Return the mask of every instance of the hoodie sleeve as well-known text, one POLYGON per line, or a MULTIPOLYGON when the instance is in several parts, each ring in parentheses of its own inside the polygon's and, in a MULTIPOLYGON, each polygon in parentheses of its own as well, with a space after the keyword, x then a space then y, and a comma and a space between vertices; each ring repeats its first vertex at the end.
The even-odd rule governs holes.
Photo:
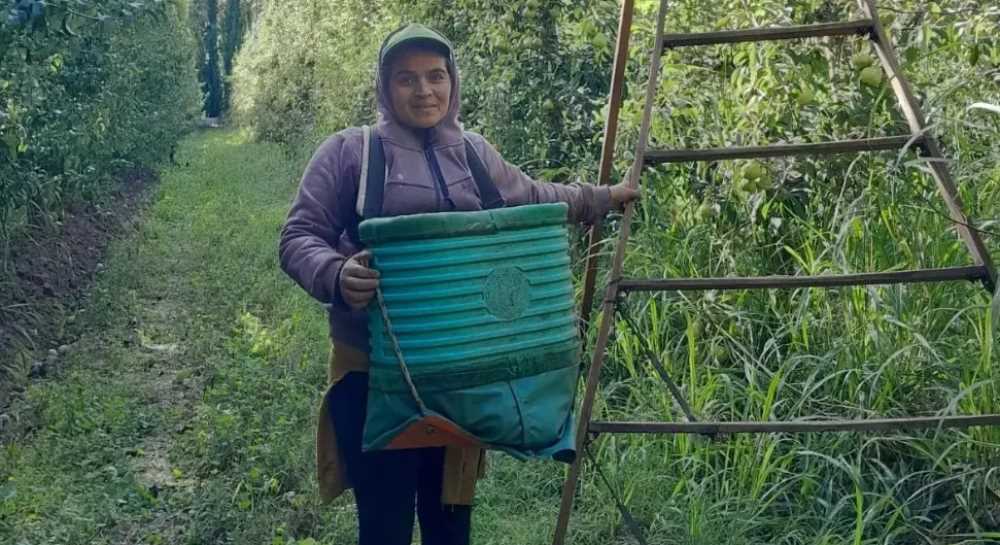
POLYGON ((565 184, 538 182, 529 177, 519 168, 505 161, 496 149, 479 134, 469 133, 470 139, 475 147, 504 200, 511 206, 531 204, 563 202, 569 205, 568 221, 574 223, 591 224, 601 219, 608 213, 612 206, 609 187, 580 183, 565 184))
POLYGON ((352 146, 347 145, 348 136, 342 132, 327 139, 315 152, 306 168, 280 236, 279 257, 282 269, 316 300, 346 308, 339 291, 339 276, 341 268, 348 257, 337 251, 337 243, 349 222, 356 222, 357 218, 353 210, 356 181, 349 175, 349 164, 358 162, 350 157, 352 146))

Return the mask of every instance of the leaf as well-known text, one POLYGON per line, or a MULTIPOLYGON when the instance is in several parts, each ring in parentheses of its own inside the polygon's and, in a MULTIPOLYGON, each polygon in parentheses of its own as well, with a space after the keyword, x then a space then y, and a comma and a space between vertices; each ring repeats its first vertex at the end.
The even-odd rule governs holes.
POLYGON ((63 18, 61 24, 61 29, 64 34, 68 36, 78 37, 80 35, 74 31, 71 27, 69 23, 72 14, 66 13, 63 18))
POLYGON ((6 146, 8 155, 12 161, 16 161, 18 154, 18 150, 20 146, 20 140, 14 133, 5 133, 1 139, 6 146))
POLYGON ((966 112, 973 110, 983 110, 994 113, 1000 115, 1000 106, 988 103, 982 102, 977 102, 972 104, 967 108, 966 112))
POLYGON ((1000 288, 997 288, 994 295, 991 305, 992 326, 995 332, 1000 331, 1000 288))
POLYGON ((44 17, 45 13, 45 6, 44 2, 39 1, 35 1, 31 6, 30 16, 32 20, 36 20, 44 17))
POLYGON ((11 500, 15 498, 17 494, 17 490, 15 485, 11 483, 0 487, 0 502, 6 502, 11 500))
POLYGON ((19 27, 28 21, 29 14, 23 10, 17 9, 12 9, 9 13, 6 21, 7 25, 15 27, 19 27))

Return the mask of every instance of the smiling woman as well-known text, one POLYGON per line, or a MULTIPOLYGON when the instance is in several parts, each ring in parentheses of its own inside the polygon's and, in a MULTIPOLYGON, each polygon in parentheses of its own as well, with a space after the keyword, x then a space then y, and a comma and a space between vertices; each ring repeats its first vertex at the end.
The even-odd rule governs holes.
POLYGON ((446 114, 450 102, 451 82, 445 58, 437 52, 417 49, 390 62, 389 92, 392 106, 401 122, 412 127, 426 129, 437 125, 446 114))
POLYGON ((282 268, 310 294, 328 306, 334 348, 330 372, 331 386, 322 406, 317 436, 317 453, 321 493, 328 499, 338 496, 346 487, 353 487, 358 508, 360 545, 403 545, 411 542, 415 509, 419 516, 423 544, 454 545, 469 543, 472 498, 484 455, 479 447, 444 447, 361 452, 369 383, 369 336, 366 309, 379 284, 379 272, 369 267, 370 254, 360 242, 358 225, 363 219, 438 212, 469 212, 504 206, 567 202, 567 221, 589 224, 638 194, 624 185, 608 187, 538 183, 504 160, 481 135, 465 132, 458 118, 460 106, 459 79, 450 41, 423 25, 411 24, 391 33, 380 49, 377 87, 379 118, 373 130, 349 127, 327 139, 315 153, 305 172, 281 236, 280 253, 282 268), (368 172, 366 158, 374 150, 383 155, 384 165, 368 172), (379 204, 368 202, 375 195, 379 204))

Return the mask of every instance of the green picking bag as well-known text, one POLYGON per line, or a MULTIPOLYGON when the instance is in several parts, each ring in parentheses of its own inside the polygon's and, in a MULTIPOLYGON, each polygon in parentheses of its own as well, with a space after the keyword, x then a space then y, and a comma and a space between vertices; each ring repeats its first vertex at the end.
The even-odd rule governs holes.
POLYGON ((362 446, 366 450, 435 446, 444 444, 477 445, 504 451, 520 458, 548 458, 571 462, 575 454, 572 411, 577 382, 580 345, 572 291, 565 204, 544 204, 482 211, 425 214, 365 220, 359 227, 360 238, 373 253, 373 267, 381 272, 380 294, 369 310, 371 340, 369 394, 362 446))

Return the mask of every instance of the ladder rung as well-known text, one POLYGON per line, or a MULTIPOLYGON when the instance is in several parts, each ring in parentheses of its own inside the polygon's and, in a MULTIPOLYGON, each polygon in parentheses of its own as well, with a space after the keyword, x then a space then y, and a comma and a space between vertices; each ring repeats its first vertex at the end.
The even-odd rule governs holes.
POLYGON ((623 292, 640 291, 665 291, 678 290, 685 291, 784 288, 824 287, 910 283, 967 280, 973 281, 985 278, 988 272, 984 266, 966 266, 962 267, 840 275, 801 276, 730 277, 702 278, 654 279, 622 279, 618 285, 618 290, 623 292))
POLYGON ((719 31, 703 33, 673 34, 664 34, 663 49, 680 47, 758 41, 780 40, 830 36, 857 35, 867 35, 873 32, 872 20, 865 19, 855 21, 791 26, 719 31))
POLYGON ((961 428, 1000 425, 1000 414, 988 415, 929 417, 849 420, 765 422, 739 421, 731 422, 618 422, 593 421, 588 424, 588 432, 593 433, 648 434, 705 434, 780 433, 842 432, 846 431, 865 432, 936 428, 961 428))
POLYGON ((906 135, 886 137, 801 144, 779 144, 764 146, 666 150, 648 150, 645 155, 645 164, 652 164, 758 158, 804 155, 819 155, 899 149, 905 147, 912 139, 915 145, 922 145, 924 138, 906 135))

